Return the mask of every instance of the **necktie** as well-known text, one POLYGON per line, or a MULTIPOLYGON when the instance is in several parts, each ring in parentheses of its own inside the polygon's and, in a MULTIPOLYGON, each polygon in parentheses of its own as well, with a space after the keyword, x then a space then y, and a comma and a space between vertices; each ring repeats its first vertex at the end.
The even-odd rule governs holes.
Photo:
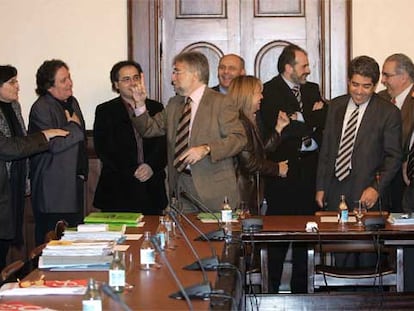
POLYGON ((301 96, 300 87, 299 85, 295 85, 294 87, 293 85, 292 91, 296 98, 298 102, 300 107, 300 111, 302 112, 303 108, 303 104, 301 100, 301 96))
POLYGON ((179 173, 185 168, 186 164, 179 160, 180 157, 184 151, 188 148, 189 136, 190 123, 191 115, 191 99, 192 98, 188 97, 184 106, 183 113, 179 120, 178 127, 177 126, 176 136, 175 151, 174 160, 173 164, 179 173))
POLYGON ((407 168, 407 175, 410 181, 413 180, 414 176, 414 144, 413 144, 410 149, 408 154, 408 158, 407 163, 408 161, 407 168))
POLYGON ((350 173, 350 168, 351 162, 354 143, 355 142, 357 122, 358 118, 359 107, 358 105, 352 113, 347 123, 346 128, 342 136, 338 153, 335 164, 335 175, 338 179, 340 181, 344 180, 350 173))
POLYGON ((391 103, 395 105, 396 103, 396 99, 394 96, 391 100, 391 103))

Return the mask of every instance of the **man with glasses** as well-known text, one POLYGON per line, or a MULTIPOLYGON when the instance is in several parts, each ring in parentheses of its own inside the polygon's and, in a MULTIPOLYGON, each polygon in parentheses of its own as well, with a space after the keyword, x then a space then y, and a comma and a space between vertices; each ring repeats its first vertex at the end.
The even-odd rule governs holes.
MULTIPOLYGON (((414 83, 414 65, 411 59, 407 56, 403 54, 393 54, 386 59, 383 65, 381 83, 387 88, 379 93, 379 95, 391 102, 401 111, 402 123, 402 146, 407 146, 411 131, 414 125, 414 83)), ((403 179, 402 171, 400 170, 396 175, 391 185, 391 212, 402 212, 402 197, 405 186, 403 179)))
MULTIPOLYGON (((146 215, 160 215, 167 204, 165 184, 165 168, 167 161, 165 136, 150 138, 144 138, 134 130, 131 120, 134 113, 134 107, 133 90, 140 81, 142 72, 141 66, 133 61, 122 61, 115 64, 112 68, 110 75, 113 91, 119 93, 118 97, 97 106, 96 110, 93 134, 95 150, 102 163, 102 168, 94 199, 94 206, 104 211, 141 212, 146 215)), ((151 116, 163 110, 163 104, 146 98, 145 107, 151 116)))
MULTIPOLYGON (((170 195, 173 191, 179 196, 184 192, 188 193, 206 205, 209 209, 217 211, 221 210, 224 197, 227 196, 232 207, 237 207, 239 199, 233 157, 240 152, 246 143, 246 138, 244 130, 239 118, 238 108, 229 97, 214 91, 207 87, 209 76, 209 66, 207 58, 200 52, 183 52, 175 57, 173 63, 172 83, 177 95, 170 99, 165 111, 157 114, 151 118, 147 112, 143 103, 146 97, 145 86, 142 79, 134 94, 136 115, 133 122, 138 131, 145 137, 167 134, 169 187, 170 195)), ((184 212, 196 212, 197 208, 185 200, 180 200, 184 212)))

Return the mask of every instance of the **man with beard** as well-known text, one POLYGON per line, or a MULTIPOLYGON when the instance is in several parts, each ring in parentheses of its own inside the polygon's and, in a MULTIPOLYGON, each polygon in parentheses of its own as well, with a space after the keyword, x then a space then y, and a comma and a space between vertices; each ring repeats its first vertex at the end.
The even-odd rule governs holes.
MULTIPOLYGON (((291 122, 282 132, 282 142, 274 152, 269 153, 266 157, 276 162, 289 161, 289 170, 286 177, 281 176, 265 178, 265 195, 268 205, 267 215, 312 215, 317 209, 314 199, 318 151, 321 145, 322 130, 325 122, 326 110, 319 91, 319 86, 306 80, 310 72, 308 57, 306 52, 298 46, 292 44, 285 47, 278 60, 278 67, 279 75, 264 84, 262 107, 258 116, 262 121, 264 140, 270 135, 276 124, 279 111, 285 112, 291 117, 291 122)), ((292 247, 292 270, 291 289, 292 293, 307 293, 306 246, 296 242, 292 247)), ((279 288, 284 262, 290 243, 281 243, 269 248, 269 286, 270 290, 277 292, 279 288)))
MULTIPOLYGON (((145 138, 167 134, 168 175, 170 196, 173 192, 180 196, 183 190, 205 204, 211 210, 220 211, 224 197, 228 197, 230 205, 236 207, 239 200, 233 157, 240 152, 246 143, 246 138, 244 130, 239 118, 238 108, 230 98, 214 91, 207 87, 209 76, 209 67, 207 58, 200 52, 183 52, 175 57, 173 63, 172 83, 177 95, 172 97, 164 110, 151 117, 146 110, 145 105, 146 94, 143 74, 140 82, 133 90, 136 117, 132 120, 139 133, 145 138)), ((195 207, 189 204, 184 200, 180 200, 183 205, 183 212, 196 212, 195 207)))

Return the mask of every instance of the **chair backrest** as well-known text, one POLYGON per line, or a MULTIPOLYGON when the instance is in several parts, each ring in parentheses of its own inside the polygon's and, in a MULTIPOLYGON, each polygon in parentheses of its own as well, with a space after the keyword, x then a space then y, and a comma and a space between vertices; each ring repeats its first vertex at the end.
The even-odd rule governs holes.
POLYGON ((8 280, 9 279, 20 270, 22 269, 25 264, 24 261, 20 260, 18 260, 6 266, 1 272, 1 281, 4 282, 8 280))

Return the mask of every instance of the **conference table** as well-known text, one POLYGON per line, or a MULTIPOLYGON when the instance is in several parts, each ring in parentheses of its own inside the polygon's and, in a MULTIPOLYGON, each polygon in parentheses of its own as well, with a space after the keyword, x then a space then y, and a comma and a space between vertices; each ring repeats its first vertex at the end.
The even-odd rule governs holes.
MULTIPOLYGON (((202 258, 211 257, 213 248, 220 258, 220 263, 225 263, 231 268, 205 272, 214 293, 208 300, 190 300, 193 310, 235 310, 239 309, 282 310, 306 310, 334 309, 339 306, 346 306, 346 309, 369 309, 378 306, 379 301, 386 307, 414 308, 414 293, 381 293, 380 300, 376 294, 364 293, 343 294, 321 293, 298 295, 286 294, 258 294, 253 295, 243 293, 241 278, 245 278, 244 267, 247 245, 254 242, 261 251, 261 276, 267 284, 267 266, 266 247, 269 243, 296 242, 307 243, 310 247, 320 243, 344 241, 371 241, 375 235, 382 244, 396 247, 401 250, 397 255, 399 262, 397 267, 402 278, 404 246, 414 245, 414 226, 396 226, 386 223, 385 229, 377 231, 367 231, 351 223, 342 228, 336 223, 322 222, 318 216, 263 216, 263 230, 255 232, 241 232, 240 225, 236 223, 233 231, 234 239, 228 243, 221 241, 217 242, 193 241, 199 234, 188 223, 181 219, 182 226, 198 254, 202 258), (307 222, 317 222, 318 232, 306 232, 305 227, 307 222), (255 300, 258 308, 252 307, 251 299, 255 300), (236 267, 241 267, 240 272, 236 267)), ((148 271, 139 270, 139 249, 143 238, 139 240, 128 240, 124 243, 130 246, 126 252, 132 256, 132 263, 127 272, 126 282, 130 285, 120 296, 131 310, 187 310, 191 308, 185 300, 172 299, 168 296, 180 290, 164 262, 159 269, 148 271)), ((183 267, 194 262, 195 258, 183 237, 174 240, 176 248, 165 252, 167 258, 183 286, 187 287, 202 282, 203 274, 199 271, 186 271, 183 267)), ((82 295, 50 295, 48 296, 12 296, 2 297, 1 302, 16 301, 29 303, 57 310, 82 310, 82 295)), ((60 272, 36 269, 27 276, 25 280, 37 281, 43 274, 46 280, 68 280, 94 278, 99 282, 108 282, 108 272, 97 271, 60 272)), ((144 216, 144 227, 128 229, 130 233, 143 233, 147 231, 155 233, 158 223, 158 216, 144 216)), ((102 294, 103 310, 123 310, 117 302, 102 294)), ((217 224, 202 224, 193 214, 190 219, 203 233, 217 229, 217 224)))
POLYGON ((240 237, 244 244, 254 244, 260 259, 260 266, 262 293, 254 296, 255 302, 259 301, 260 309, 275 308, 281 310, 298 310, 302 309, 313 310, 343 308, 347 310, 367 309, 378 307, 380 301, 385 306, 393 308, 414 308, 414 293, 383 293, 379 294, 361 293, 353 293, 349 294, 328 292, 313 294, 295 295, 273 294, 262 294, 268 292, 268 266, 267 249, 270 244, 288 242, 308 244, 308 262, 303 264, 308 264, 308 290, 309 290, 315 264, 315 246, 332 243, 350 243, 363 242, 372 243, 374 237, 382 245, 396 248, 397 291, 403 291, 404 277, 404 265, 403 256, 405 247, 414 245, 414 226, 410 225, 395 226, 385 221, 385 229, 375 230, 368 230, 353 223, 349 223, 343 226, 334 221, 321 221, 321 216, 263 216, 263 229, 256 232, 242 232, 240 237), (318 229, 308 232, 305 225, 309 222, 316 222, 318 229))
MULTIPOLYGON (((179 288, 171 274, 166 264, 160 261, 162 267, 149 271, 141 271, 139 265, 139 249, 143 238, 125 242, 129 247, 125 254, 132 256, 132 260, 126 275, 126 282, 130 285, 120 296, 131 310, 187 310, 191 308, 185 300, 169 298, 170 294, 178 292, 179 288)), ((214 291, 222 294, 207 300, 191 300, 193 310, 226 309, 231 309, 234 300, 225 298, 231 295, 236 286, 235 282, 239 282, 235 272, 222 270, 220 272, 207 270, 206 275, 211 284, 214 291)), ((183 269, 184 266, 192 263, 196 260, 186 243, 183 237, 174 239, 175 249, 165 251, 166 256, 183 286, 187 287, 202 282, 203 274, 199 271, 188 271, 183 269)), ((50 295, 46 296, 3 296, 0 302, 14 301, 23 302, 58 310, 82 310, 82 295, 50 295)), ((100 271, 92 271, 60 272, 36 269, 27 276, 25 280, 38 280, 43 274, 46 280, 75 280, 93 278, 98 282, 108 282, 108 272, 100 271)), ((231 262, 237 264, 239 247, 222 242, 212 242, 211 244, 222 261, 231 262)), ((185 222, 181 221, 184 230, 201 258, 211 256, 212 251, 209 244, 203 241, 193 241, 199 234, 185 222)), ((145 226, 138 228, 128 228, 127 233, 142 233, 149 231, 154 234, 158 225, 158 216, 144 216, 145 226)), ((115 301, 101 293, 103 301, 103 310, 122 310, 121 306, 115 301)), ((217 224, 204 224, 192 217, 192 219, 203 232, 207 232, 217 228, 217 224)), ((241 293, 237 294, 241 297, 241 293)))

